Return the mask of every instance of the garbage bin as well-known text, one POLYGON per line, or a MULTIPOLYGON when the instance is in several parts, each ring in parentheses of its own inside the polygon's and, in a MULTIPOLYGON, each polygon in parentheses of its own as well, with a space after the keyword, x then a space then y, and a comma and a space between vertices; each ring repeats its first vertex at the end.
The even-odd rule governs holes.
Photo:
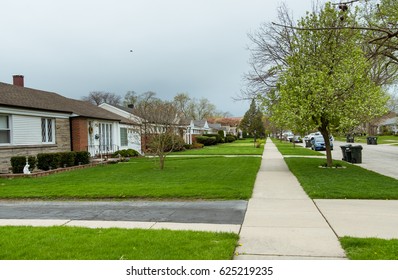
MULTIPOLYGON (((353 145, 348 144, 350 145, 346 145, 340 146, 340 147, 342 151, 342 156, 343 156, 342 160, 344 161, 348 161, 347 156, 347 150, 349 150, 349 148, 353 145)), ((351 151, 349 152, 351 153, 351 151)), ((351 154, 349 155, 351 156, 351 154)))
POLYGON ((373 136, 369 136, 368 138, 367 136, 367 144, 370 145, 377 145, 377 137, 373 136))
POLYGON ((362 163, 362 146, 358 145, 359 146, 352 146, 347 148, 346 150, 347 162, 354 163, 362 163))
POLYGON ((307 148, 311 148, 312 146, 311 140, 305 140, 305 147, 307 148))
POLYGON ((346 142, 349 143, 354 143, 354 136, 352 135, 347 135, 346 138, 346 142))

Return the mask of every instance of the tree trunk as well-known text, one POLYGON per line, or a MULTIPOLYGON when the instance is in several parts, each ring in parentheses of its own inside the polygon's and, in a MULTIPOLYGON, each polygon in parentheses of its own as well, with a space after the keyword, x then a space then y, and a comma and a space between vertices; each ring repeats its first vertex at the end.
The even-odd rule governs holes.
POLYGON ((328 128, 319 128, 319 130, 322 135, 324 139, 326 151, 327 165, 327 167, 332 167, 333 163, 331 151, 330 139, 330 135, 328 130, 326 129, 328 128))
POLYGON ((164 155, 159 154, 159 164, 160 170, 163 170, 164 169, 164 165, 165 159, 164 155))

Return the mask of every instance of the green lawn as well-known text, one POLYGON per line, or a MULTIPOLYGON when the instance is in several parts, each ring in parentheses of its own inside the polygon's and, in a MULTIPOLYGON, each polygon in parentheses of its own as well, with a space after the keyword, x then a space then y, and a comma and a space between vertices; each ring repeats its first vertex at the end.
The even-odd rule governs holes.
POLYGON ((345 251, 348 258, 352 260, 398 260, 398 239, 393 239, 389 240, 373 238, 362 238, 344 237, 339 239, 342 246, 345 251))
POLYGON ((199 157, 197 158, 166 158, 165 170, 160 170, 153 159, 141 158, 134 158, 128 163, 113 164, 61 173, 39 178, 0 179, 0 198, 13 199, 17 198, 56 199, 69 199, 73 198, 80 199, 123 198, 186 199, 250 199, 257 172, 261 161, 261 157, 199 157))
POLYGON ((238 235, 230 233, 219 233, 184 231, 125 229, 93 229, 73 227, 0 227, 0 259, 5 260, 123 260, 231 260, 237 243, 238 235))
POLYGON ((282 155, 290 155, 311 156, 322 156, 324 157, 325 155, 319 152, 311 150, 312 149, 305 148, 299 145, 295 145, 292 143, 275 139, 273 139, 273 143, 275 144, 282 155))
POLYGON ((303 188, 311 198, 332 199, 398 199, 398 180, 388 177, 379 174, 342 161, 333 161, 347 168, 319 168, 319 166, 325 163, 325 159, 303 158, 285 158, 286 163, 288 164, 289 168, 298 179, 303 188))
POLYGON ((206 146, 201 149, 194 149, 173 153, 173 155, 262 155, 264 146, 264 140, 261 140, 261 148, 255 148, 254 144, 253 139, 246 139, 244 140, 238 140, 232 143, 228 143, 211 146, 206 146))

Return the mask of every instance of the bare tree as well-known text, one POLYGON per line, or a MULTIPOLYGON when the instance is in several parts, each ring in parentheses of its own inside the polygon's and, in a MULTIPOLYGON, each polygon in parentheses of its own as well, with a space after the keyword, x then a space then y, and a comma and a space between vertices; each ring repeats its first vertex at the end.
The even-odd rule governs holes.
POLYGON ((178 93, 174 98, 174 105, 178 108, 181 118, 199 120, 205 119, 217 116, 227 116, 230 114, 227 112, 217 111, 215 105, 210 102, 207 98, 202 98, 198 100, 194 98, 189 97, 188 93, 178 93))
POLYGON ((145 94, 135 108, 136 111, 142 119, 143 124, 142 126, 144 137, 145 146, 147 146, 147 151, 156 155, 159 160, 159 166, 162 171, 164 168, 165 160, 167 155, 183 143, 181 136, 178 133, 179 126, 178 109, 172 102, 163 101, 155 97, 155 93, 151 92, 146 94, 145 94))
POLYGON ((86 96, 82 97, 82 100, 87 101, 97 106, 103 103, 107 103, 111 105, 120 105, 121 101, 121 96, 117 95, 116 94, 102 91, 91 91, 88 96, 86 96))
POLYGON ((138 100, 138 96, 136 92, 134 91, 129 91, 125 94, 123 102, 123 106, 128 107, 126 106, 132 105, 136 105, 136 104, 138 100))
POLYGON ((242 99, 247 99, 251 100, 260 98, 263 102, 267 112, 278 99, 278 95, 276 90, 276 86, 280 75, 285 71, 288 66, 287 58, 294 53, 293 41, 294 43, 296 35, 295 29, 292 28, 295 24, 286 5, 282 4, 278 9, 278 21, 281 25, 275 25, 271 23, 263 23, 258 30, 252 34, 248 34, 249 39, 251 40, 252 44, 249 48, 251 55, 250 65, 252 70, 245 75, 247 83, 246 89, 243 93, 242 99))

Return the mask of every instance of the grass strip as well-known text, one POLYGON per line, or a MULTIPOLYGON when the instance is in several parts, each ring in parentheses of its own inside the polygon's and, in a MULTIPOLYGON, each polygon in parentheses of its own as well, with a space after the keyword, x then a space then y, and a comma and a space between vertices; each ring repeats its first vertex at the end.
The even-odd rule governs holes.
POLYGON ((347 257, 352 260, 398 260, 398 239, 392 239, 390 240, 374 238, 362 238, 344 237, 340 238, 340 242, 343 248, 346 252, 347 257))
POLYGON ((238 235, 230 233, 220 233, 185 231, 129 229, 95 229, 72 227, 10 227, 0 227, 0 259, 5 260, 131 260, 231 260, 237 243, 238 235))
POLYGON ((281 154, 284 155, 289 155, 310 156, 325 156, 325 155, 319 152, 308 149, 296 144, 288 142, 277 140, 274 139, 273 142, 276 146, 281 154))
POLYGON ((213 146, 206 146, 201 149, 195 149, 187 150, 179 152, 171 153, 174 155, 262 155, 264 147, 264 140, 261 140, 261 144, 260 148, 256 148, 253 139, 247 139, 243 140, 238 140, 234 142, 215 145, 213 146))
POLYGON ((289 168, 299 181, 303 188, 310 197, 314 199, 398 199, 398 180, 362 168, 342 161, 333 161, 346 168, 322 168, 318 167, 325 163, 325 159, 309 158, 284 158, 289 168))
POLYGON ((261 161, 261 157, 200 157, 198 158, 166 158, 165 170, 159 170, 158 166, 154 159, 142 158, 136 158, 127 163, 107 165, 61 173, 39 178, 26 178, 0 179, 0 198, 9 199, 24 199, 28 198, 39 199, 94 199, 113 198, 122 199, 126 198, 181 199, 250 199, 254 183, 261 161))

